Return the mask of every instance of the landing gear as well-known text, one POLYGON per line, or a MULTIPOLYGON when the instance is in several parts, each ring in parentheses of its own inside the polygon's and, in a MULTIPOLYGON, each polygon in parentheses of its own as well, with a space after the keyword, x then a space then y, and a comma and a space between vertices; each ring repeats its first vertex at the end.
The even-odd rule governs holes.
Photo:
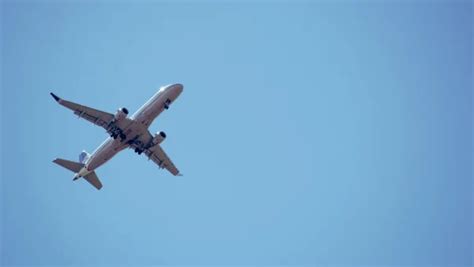
POLYGON ((117 128, 113 128, 110 132, 110 136, 114 139, 117 139, 119 136, 122 143, 127 138, 125 134, 123 133, 121 129, 117 128))
POLYGON ((139 136, 140 135, 136 135, 136 136, 128 141, 127 144, 133 147, 135 147, 134 152, 138 154, 139 155, 145 150, 144 146, 142 142, 143 141, 138 140, 139 136))
POLYGON ((167 99, 164 104, 164 107, 166 110, 169 109, 169 105, 171 104, 171 100, 169 99, 167 99))
POLYGON ((121 133, 112 133, 110 136, 115 139, 117 139, 119 136, 122 143, 127 138, 125 134, 121 133))
POLYGON ((116 138, 122 135, 122 130, 119 128, 115 126, 112 126, 110 130, 110 136, 115 139, 118 139, 116 138))

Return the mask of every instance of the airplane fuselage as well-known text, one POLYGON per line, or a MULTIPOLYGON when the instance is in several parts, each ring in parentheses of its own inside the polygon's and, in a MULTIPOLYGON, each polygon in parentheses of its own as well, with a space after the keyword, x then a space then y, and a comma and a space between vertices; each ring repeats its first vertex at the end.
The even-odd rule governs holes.
POLYGON ((105 140, 90 156, 84 163, 86 165, 75 175, 75 179, 86 176, 105 163, 119 152, 130 146, 131 142, 142 145, 145 147, 151 143, 153 138, 147 130, 155 118, 179 96, 183 90, 183 86, 180 84, 171 84, 173 85, 164 86, 140 108, 130 117, 131 121, 124 129, 121 129, 126 138, 123 139, 110 137, 105 140))

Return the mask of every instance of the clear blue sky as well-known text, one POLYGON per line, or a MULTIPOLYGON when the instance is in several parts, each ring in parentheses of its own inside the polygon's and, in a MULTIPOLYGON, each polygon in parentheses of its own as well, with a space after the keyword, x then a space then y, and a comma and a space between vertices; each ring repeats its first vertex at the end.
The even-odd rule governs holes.
POLYGON ((141 2, 136 4, 80 2, 1 2, 1 113, 1 182, 1 263, 5 265, 80 265, 257 264, 463 266, 473 266, 473 200, 472 149, 473 53, 472 2, 443 3, 438 1, 380 3, 322 2, 200 3, 141 2), (180 82, 186 87, 177 102, 151 125, 151 132, 163 130, 169 135, 163 146, 185 176, 178 179, 127 149, 97 171, 105 187, 98 192, 84 181, 71 182, 73 174, 51 163, 55 156, 75 160, 83 149, 92 152, 107 136, 103 130, 73 116, 71 112, 56 104, 49 95, 50 90, 64 98, 111 112, 122 106, 135 111, 164 84, 180 82))

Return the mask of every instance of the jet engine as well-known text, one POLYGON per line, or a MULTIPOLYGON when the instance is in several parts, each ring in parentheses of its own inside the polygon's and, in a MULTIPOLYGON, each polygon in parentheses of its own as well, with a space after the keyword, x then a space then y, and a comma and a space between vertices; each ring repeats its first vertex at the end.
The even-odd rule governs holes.
POLYGON ((128 113, 129 113, 127 109, 123 107, 123 108, 118 109, 114 117, 115 120, 118 121, 119 121, 127 117, 128 113))
POLYGON ((165 137, 166 139, 166 135, 163 131, 159 131, 161 132, 156 133, 154 137, 153 138, 153 144, 155 145, 159 144, 164 141, 165 137))

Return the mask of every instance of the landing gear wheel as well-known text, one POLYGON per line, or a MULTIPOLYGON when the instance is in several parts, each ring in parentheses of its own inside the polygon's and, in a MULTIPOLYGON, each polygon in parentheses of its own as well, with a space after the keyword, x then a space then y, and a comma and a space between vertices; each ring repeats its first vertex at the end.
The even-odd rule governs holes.
POLYGON ((170 106, 171 100, 169 99, 167 99, 164 104, 164 108, 167 109, 169 109, 169 104, 170 106))
POLYGON ((117 128, 113 128, 111 131, 110 136, 115 139, 120 136, 120 137, 122 136, 122 132, 121 130, 117 128))

